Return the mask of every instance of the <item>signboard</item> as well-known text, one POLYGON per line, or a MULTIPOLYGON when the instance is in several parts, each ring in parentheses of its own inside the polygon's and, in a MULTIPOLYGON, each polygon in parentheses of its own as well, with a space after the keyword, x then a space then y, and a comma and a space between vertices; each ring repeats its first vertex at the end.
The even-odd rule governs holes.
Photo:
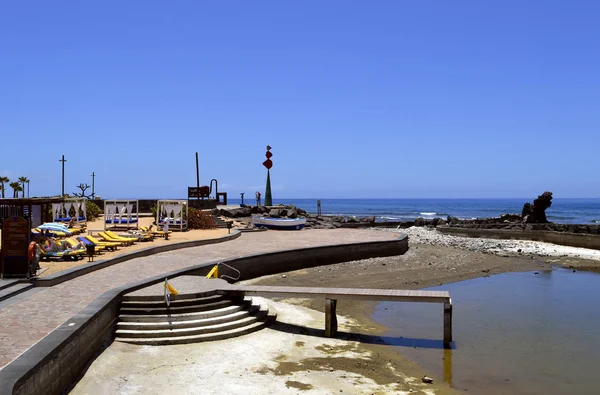
POLYGON ((2 262, 2 275, 23 276, 27 276, 29 263, 28 258, 29 235, 30 233, 28 220, 22 217, 10 217, 4 219, 2 227, 2 235, 1 244, 2 252, 1 256, 2 262))
POLYGON ((202 186, 200 187, 188 187, 188 198, 208 198, 210 193, 210 189, 209 186, 202 186))

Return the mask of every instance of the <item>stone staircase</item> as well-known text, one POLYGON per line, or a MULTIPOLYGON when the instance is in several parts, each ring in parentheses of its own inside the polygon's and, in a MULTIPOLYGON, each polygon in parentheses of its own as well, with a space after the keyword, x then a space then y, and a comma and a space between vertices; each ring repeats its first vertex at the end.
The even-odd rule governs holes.
POLYGON ((182 344, 225 339, 239 336, 257 331, 266 326, 277 317, 266 308, 254 303, 251 298, 229 297, 218 295, 214 291, 201 293, 178 295, 171 295, 170 305, 168 309, 162 296, 141 296, 125 295, 122 300, 115 336, 115 341, 144 345, 161 345, 182 344))
POLYGON ((225 220, 221 219, 221 218, 214 215, 213 214, 213 218, 215 221, 218 229, 219 228, 227 228, 227 224, 225 220))

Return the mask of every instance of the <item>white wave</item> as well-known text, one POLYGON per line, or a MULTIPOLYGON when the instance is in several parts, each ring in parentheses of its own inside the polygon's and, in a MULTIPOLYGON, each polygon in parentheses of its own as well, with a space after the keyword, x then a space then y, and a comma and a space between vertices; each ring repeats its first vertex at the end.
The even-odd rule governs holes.
POLYGON ((436 215, 438 213, 434 212, 420 212, 421 215, 430 216, 436 215))

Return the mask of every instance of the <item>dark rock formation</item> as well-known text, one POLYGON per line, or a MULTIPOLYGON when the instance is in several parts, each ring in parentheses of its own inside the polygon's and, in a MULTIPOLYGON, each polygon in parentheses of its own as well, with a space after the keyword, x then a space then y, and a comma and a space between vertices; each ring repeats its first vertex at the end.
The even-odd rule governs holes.
POLYGON ((540 195, 534 200, 533 204, 526 203, 523 207, 522 213, 523 221, 527 223, 549 223, 546 217, 545 210, 551 206, 552 202, 552 192, 547 191, 540 195))
POLYGON ((424 218, 420 217, 418 217, 415 221, 415 226, 423 226, 425 225, 425 221, 424 218))

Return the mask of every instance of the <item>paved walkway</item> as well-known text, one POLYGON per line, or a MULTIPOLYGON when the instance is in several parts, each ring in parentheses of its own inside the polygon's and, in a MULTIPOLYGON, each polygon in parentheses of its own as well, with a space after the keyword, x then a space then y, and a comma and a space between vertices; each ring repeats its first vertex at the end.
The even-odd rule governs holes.
POLYGON ((299 232, 261 232, 246 234, 232 241, 217 244, 183 249, 131 260, 93 272, 64 283, 37 292, 0 310, 0 368, 5 366, 90 303, 107 290, 135 281, 214 260, 219 260, 272 251, 316 246, 395 239, 398 235, 393 233, 353 229, 338 229, 334 230, 310 230, 299 232))

